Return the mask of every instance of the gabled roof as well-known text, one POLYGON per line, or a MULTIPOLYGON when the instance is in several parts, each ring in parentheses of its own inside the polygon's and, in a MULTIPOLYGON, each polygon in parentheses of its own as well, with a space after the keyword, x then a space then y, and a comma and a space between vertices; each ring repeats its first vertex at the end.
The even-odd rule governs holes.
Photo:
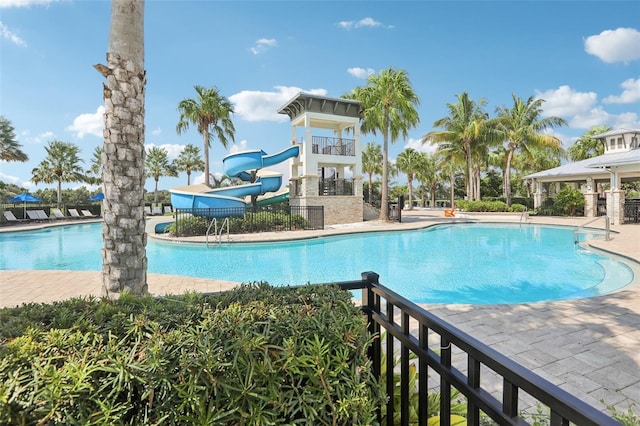
POLYGON ((640 171, 640 148, 636 148, 628 151, 622 152, 618 152, 606 154, 594 158, 591 160, 596 160, 589 167, 595 168, 599 168, 611 166, 615 166, 633 164, 637 164, 640 171))
POLYGON ((605 138, 611 136, 627 134, 640 134, 640 129, 630 129, 620 128, 592 136, 595 139, 600 139, 605 138))
POLYGON ((545 178, 554 177, 565 177, 591 175, 598 172, 593 168, 601 166, 594 166, 604 155, 600 156, 562 165, 557 167, 528 175, 523 178, 528 179, 545 178))
MULTIPOLYGON (((587 176, 593 176, 598 174, 607 172, 597 170, 615 166, 637 165, 638 172, 640 172, 640 147, 626 151, 607 153, 599 156, 567 164, 554 168, 531 174, 524 177, 524 179, 540 179, 560 177, 569 180, 572 178, 578 179, 587 176)), ((615 135, 632 134, 640 134, 640 129, 616 129, 598 135, 594 135, 593 138, 600 139, 615 135)))

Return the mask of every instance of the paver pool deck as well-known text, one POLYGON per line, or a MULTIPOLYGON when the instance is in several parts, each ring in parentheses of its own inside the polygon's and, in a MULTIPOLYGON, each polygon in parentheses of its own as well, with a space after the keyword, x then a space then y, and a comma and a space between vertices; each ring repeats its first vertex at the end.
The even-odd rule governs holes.
MULTIPOLYGON (((635 282, 624 289, 611 294, 580 300, 503 305, 422 304, 426 309, 588 403, 604 411, 608 405, 625 412, 629 407, 640 417, 640 224, 615 225, 611 227, 611 240, 598 239, 588 242, 592 248, 623 256, 634 271, 635 282)), ((31 302, 44 303, 81 296, 101 296, 101 272, 87 271, 14 271, 0 270, 0 307, 9 307, 31 302)), ((520 215, 478 214, 458 214, 456 218, 444 218, 442 211, 434 210, 403 211, 403 223, 388 223, 375 221, 329 227, 321 231, 276 232, 230 237, 232 242, 267 241, 314 237, 357 232, 415 229, 440 223, 464 221, 495 222, 520 222, 520 215)), ((233 282, 168 275, 148 274, 149 291, 155 295, 178 294, 186 291, 207 292, 223 291, 238 284, 233 282)), ((529 217, 527 223, 579 226, 589 222, 587 218, 529 217)), ((30 229, 43 225, 0 227, 0 232, 30 229)), ((148 231, 156 223, 167 219, 155 217, 148 221, 148 231)), ((344 281, 358 279, 361 271, 353 271, 353 276, 344 277, 344 281)), ((588 227, 604 228, 604 220, 599 220, 588 227)), ((383 284, 391 277, 380 277, 383 284)), ((191 238, 195 243, 203 238, 191 238)))

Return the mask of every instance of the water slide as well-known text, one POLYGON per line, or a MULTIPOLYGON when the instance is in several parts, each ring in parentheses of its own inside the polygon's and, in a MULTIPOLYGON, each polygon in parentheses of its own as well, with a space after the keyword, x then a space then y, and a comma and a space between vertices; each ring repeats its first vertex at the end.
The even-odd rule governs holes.
MULTIPOLYGON (((261 150, 252 150, 229 154, 223 158, 224 171, 227 176, 240 179, 246 182, 251 182, 251 171, 256 171, 258 176, 255 182, 242 185, 212 189, 205 185, 193 185, 174 188, 170 190, 173 208, 186 209, 227 208, 246 207, 245 197, 253 195, 263 195, 270 192, 275 192, 279 190, 282 184, 282 174, 273 172, 261 171, 261 169, 275 165, 299 155, 299 146, 291 146, 279 152, 269 155, 261 150)), ((225 212, 223 216, 229 216, 225 212)))

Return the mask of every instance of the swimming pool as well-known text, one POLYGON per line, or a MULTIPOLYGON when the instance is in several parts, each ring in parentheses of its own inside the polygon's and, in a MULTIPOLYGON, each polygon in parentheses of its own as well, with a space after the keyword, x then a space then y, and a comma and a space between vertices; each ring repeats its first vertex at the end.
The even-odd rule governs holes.
MULTIPOLYGON (((293 285, 358 279, 360 272, 372 270, 380 274, 382 283, 416 303, 516 303, 589 297, 618 290, 632 282, 634 273, 622 262, 587 251, 574 244, 572 227, 500 224, 456 224, 434 226, 420 230, 350 234, 305 240, 267 243, 226 244, 211 246, 167 243, 149 240, 147 251, 149 272, 221 279, 239 282, 265 281, 275 285, 293 285)), ((94 223, 63 226, 34 231, 0 233, 0 269, 57 270, 101 270, 101 224, 94 223)))

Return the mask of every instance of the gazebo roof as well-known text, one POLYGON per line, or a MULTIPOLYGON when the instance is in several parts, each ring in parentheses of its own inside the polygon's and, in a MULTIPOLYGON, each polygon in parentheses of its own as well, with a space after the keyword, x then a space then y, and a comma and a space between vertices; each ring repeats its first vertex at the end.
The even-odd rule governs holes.
MULTIPOLYGON (((609 173, 605 168, 616 168, 620 171, 624 170, 626 175, 640 176, 640 147, 626 151, 619 151, 607 153, 599 156, 575 162, 566 164, 550 169, 531 174, 524 177, 524 179, 537 179, 542 181, 581 180, 590 177, 596 178, 609 177, 609 173)), ((630 134, 640 134, 640 130, 636 129, 616 129, 600 134, 592 136, 596 139, 604 139, 611 136, 630 134)))

